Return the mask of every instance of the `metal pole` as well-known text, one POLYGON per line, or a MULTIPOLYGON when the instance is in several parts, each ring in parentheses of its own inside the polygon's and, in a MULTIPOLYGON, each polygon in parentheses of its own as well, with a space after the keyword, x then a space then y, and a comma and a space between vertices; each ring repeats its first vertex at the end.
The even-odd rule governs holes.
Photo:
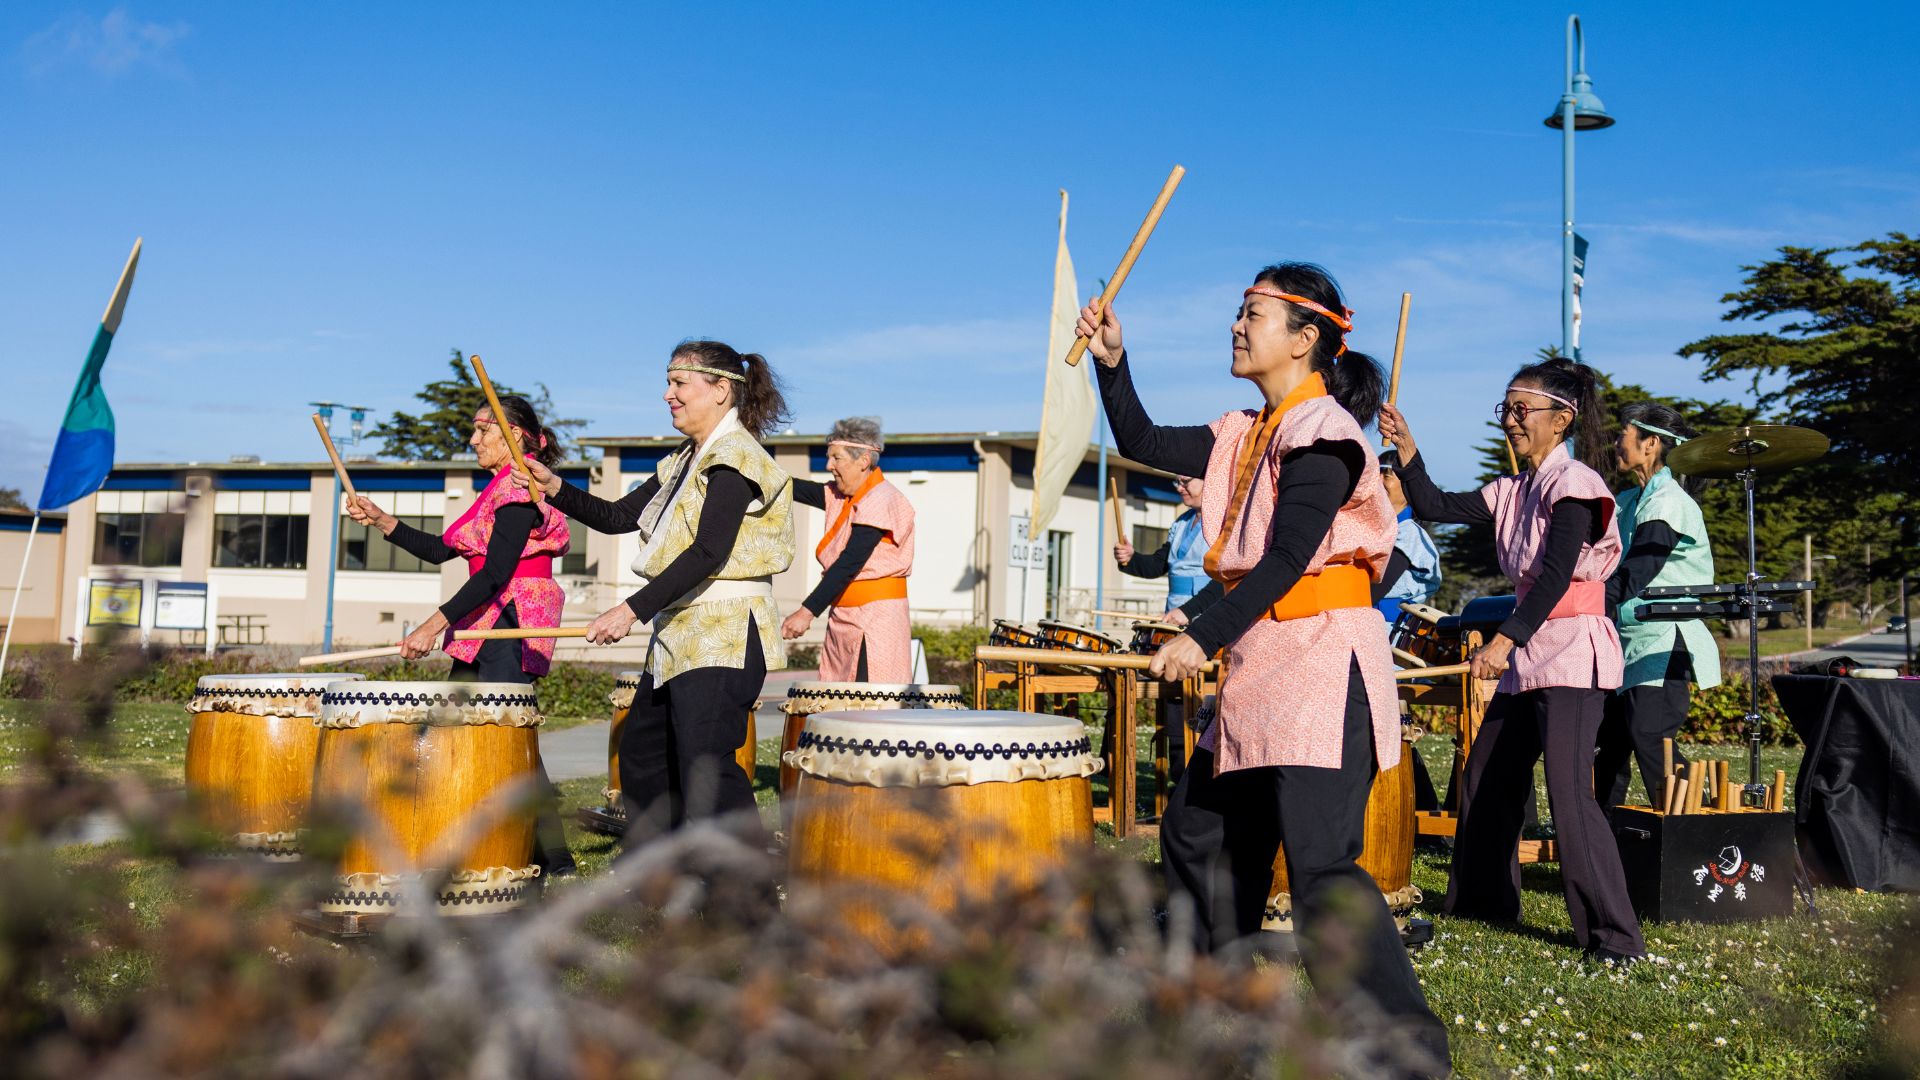
MULTIPOLYGON (((1096 574, 1094 608, 1104 610, 1104 582, 1106 571, 1107 546, 1104 539, 1104 523, 1110 511, 1103 505, 1096 517, 1096 542, 1094 563, 1096 574)), ((1108 451, 1103 407, 1097 418, 1099 437, 1099 453, 1097 471, 1096 494, 1097 501, 1103 504, 1108 496, 1108 451)), ((1121 537, 1116 537, 1116 544, 1120 541, 1121 537)))
MULTIPOLYGON (((32 521, 14 591, 4 635, 0 640, 0 676, 3 676, 22 591, 33 545, 41 519, 41 513, 36 509, 32 521)), ((58 582, 55 586, 57 596, 58 582)))
POLYGON ((1577 357, 1573 335, 1574 316, 1573 281, 1574 247, 1575 183, 1574 137, 1575 133, 1575 102, 1573 81, 1575 68, 1575 40, 1580 31, 1578 16, 1571 16, 1568 21, 1565 89, 1561 103, 1561 121, 1563 152, 1563 214, 1562 353, 1571 358, 1577 357))

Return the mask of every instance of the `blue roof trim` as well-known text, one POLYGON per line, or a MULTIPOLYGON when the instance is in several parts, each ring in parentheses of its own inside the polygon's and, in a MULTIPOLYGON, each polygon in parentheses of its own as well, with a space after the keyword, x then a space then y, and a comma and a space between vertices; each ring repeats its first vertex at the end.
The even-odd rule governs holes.
POLYGON ((182 490, 180 483, 173 474, 165 473, 140 472, 120 475, 110 474, 101 487, 105 490, 161 491, 182 490))
POLYGON ((1129 473, 1126 488, 1127 494, 1151 502, 1174 504, 1179 504, 1181 500, 1170 479, 1151 474, 1129 473))
MULTIPOLYGON (((312 475, 303 471, 291 471, 250 470, 244 472, 216 473, 216 485, 221 490, 244 491, 305 491, 311 489, 312 475)), ((362 485, 356 482, 356 488, 362 485)))
MULTIPOLYGON (((0 531, 27 532, 31 529, 32 515, 0 515, 0 531)), ((41 517, 40 532, 57 533, 63 532, 66 522, 64 518, 55 518, 41 517)))
MULTIPOLYGON (((951 443, 922 443, 904 444, 885 450, 880 462, 884 471, 893 472, 923 471, 930 472, 972 472, 978 468, 979 458, 968 441, 951 443)), ((809 469, 814 472, 826 472, 826 445, 820 444, 808 448, 809 469)))

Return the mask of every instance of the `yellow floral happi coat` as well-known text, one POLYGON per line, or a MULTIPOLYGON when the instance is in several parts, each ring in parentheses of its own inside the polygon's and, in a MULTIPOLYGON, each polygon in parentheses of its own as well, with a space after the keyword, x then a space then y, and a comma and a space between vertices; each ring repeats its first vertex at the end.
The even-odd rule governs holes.
MULTIPOLYGON (((728 559, 711 580, 744 581, 767 578, 788 568, 794 556, 791 479, 746 430, 737 428, 717 437, 700 461, 688 497, 679 498, 659 527, 667 532, 646 565, 635 568, 646 577, 656 577, 694 542, 712 468, 723 466, 737 470, 758 488, 762 496, 750 505, 728 559)), ((768 671, 786 667, 785 645, 779 635, 780 615, 771 595, 705 601, 661 611, 653 620, 653 641, 645 668, 658 686, 684 672, 703 667, 744 668, 750 624, 757 631, 768 671)), ((664 490, 669 490, 696 449, 690 445, 662 460, 655 471, 664 490)))

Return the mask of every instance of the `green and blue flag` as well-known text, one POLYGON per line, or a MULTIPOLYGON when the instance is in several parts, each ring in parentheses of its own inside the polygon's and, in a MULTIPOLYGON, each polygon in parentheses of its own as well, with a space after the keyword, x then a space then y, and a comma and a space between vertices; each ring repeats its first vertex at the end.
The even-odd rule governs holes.
POLYGON ((115 421, 101 383, 101 374, 111 343, 118 330, 141 251, 141 241, 137 239, 98 329, 74 389, 57 439, 36 509, 41 512, 59 509, 101 488, 113 465, 115 421))

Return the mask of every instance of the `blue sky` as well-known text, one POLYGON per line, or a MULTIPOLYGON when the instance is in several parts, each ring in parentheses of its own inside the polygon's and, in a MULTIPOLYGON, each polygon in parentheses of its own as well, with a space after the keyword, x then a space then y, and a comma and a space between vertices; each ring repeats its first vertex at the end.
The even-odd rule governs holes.
MULTIPOLYGON (((0 483, 35 496, 73 377, 133 236, 147 239, 140 275, 106 374, 123 461, 317 458, 304 403, 322 397, 402 410, 454 346, 481 353, 503 382, 548 382, 562 411, 589 419, 594 435, 667 433, 659 373, 672 342, 701 334, 765 353, 789 381, 801 431, 850 413, 879 413, 891 430, 1030 429, 1038 422, 1058 188, 1072 191, 1070 238, 1084 293, 1108 272, 1172 163, 1190 172, 1119 304, 1147 404, 1165 422, 1199 422, 1252 399, 1227 373, 1227 328, 1241 288, 1266 261, 1307 257, 1333 269, 1359 313, 1355 347, 1387 353, 1400 291, 1415 294, 1402 401, 1442 480, 1468 480, 1474 442, 1511 369, 1559 334, 1559 135, 1541 124, 1560 92, 1565 9, 1539 4, 1270 5, 328 5, 48 4, 14 1, 0 11, 0 362, 7 374, 0 483)), ((1920 223, 1920 149, 1905 116, 1920 87, 1907 53, 1920 35, 1920 5, 1587 4, 1589 71, 1618 126, 1579 137, 1579 221, 1591 244, 1585 356, 1617 376, 1670 392, 1703 393, 1677 346, 1720 327, 1720 296, 1780 244, 1842 245, 1920 223)))

